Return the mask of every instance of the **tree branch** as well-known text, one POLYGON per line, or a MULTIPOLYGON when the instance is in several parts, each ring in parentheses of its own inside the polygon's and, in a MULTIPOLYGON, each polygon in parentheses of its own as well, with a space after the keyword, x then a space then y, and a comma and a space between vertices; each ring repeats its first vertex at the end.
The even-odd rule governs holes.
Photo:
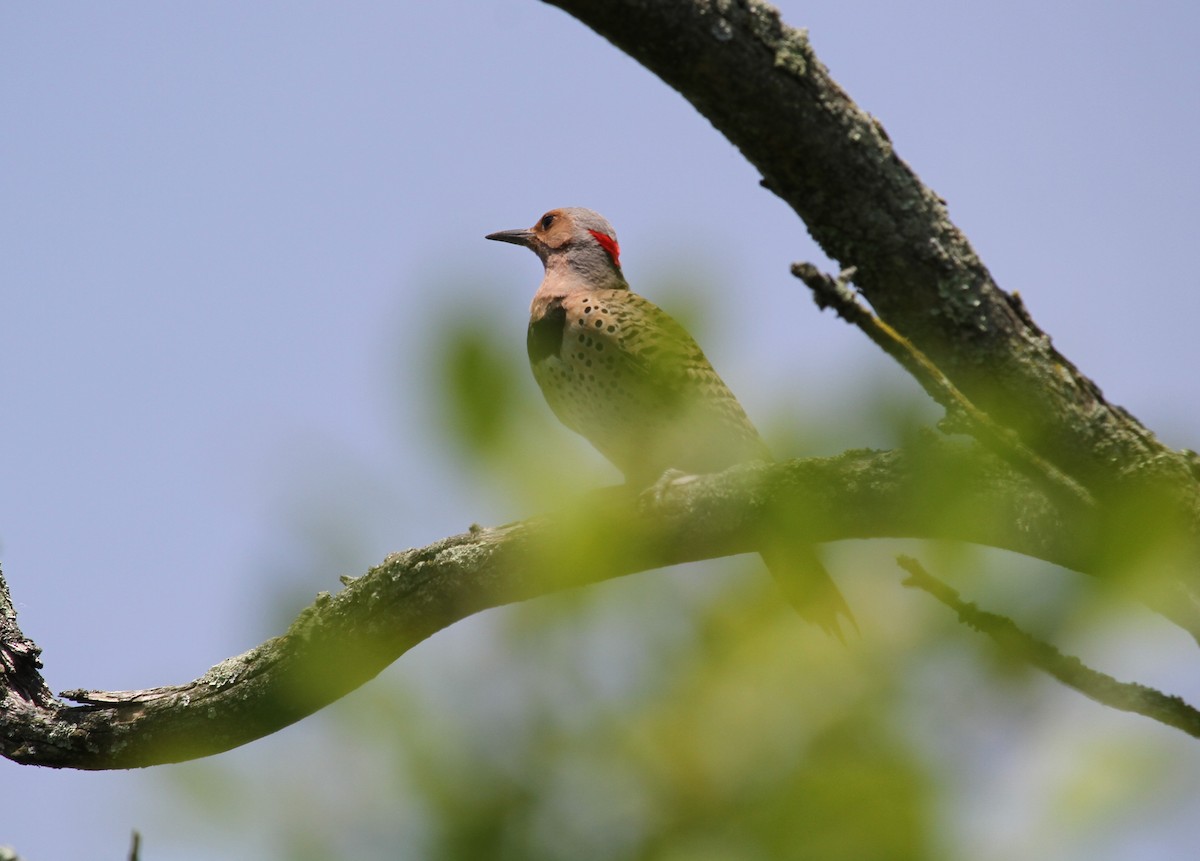
POLYGON ((1018 435, 1009 429, 998 425, 963 394, 936 365, 901 334, 859 304, 848 284, 856 270, 846 270, 836 279, 808 263, 794 263, 791 272, 808 285, 819 308, 832 307, 842 319, 858 328, 880 348, 905 368, 933 399, 947 409, 947 418, 940 424, 948 430, 959 430, 972 435, 991 451, 1036 479, 1040 479, 1051 492, 1062 495, 1071 502, 1091 506, 1096 502, 1087 490, 1023 444, 1018 435))
POLYGON ((1092 528, 1085 511, 1055 506, 1030 480, 974 446, 952 444, 929 433, 902 452, 850 451, 838 457, 739 467, 718 475, 698 477, 634 499, 619 487, 591 495, 583 508, 492 529, 478 529, 391 556, 334 595, 322 594, 278 637, 217 665, 196 680, 177 686, 126 692, 72 691, 65 695, 81 704, 71 706, 50 696, 37 672, 36 647, 21 635, 10 605, 4 609, 3 675, 0 679, 0 753, 16 762, 86 769, 128 768, 191 759, 220 752, 262 737, 310 714, 371 679, 400 655, 437 631, 484 609, 659 566, 755 550, 764 534, 787 516, 815 541, 891 536, 955 539, 1006 548, 1084 571, 1095 567, 1074 538, 1092 528))
POLYGON ((968 400, 1100 500, 1096 508, 1045 495, 1040 484, 978 449, 924 436, 902 452, 851 451, 834 458, 742 467, 668 487, 661 495, 634 500, 620 492, 597 493, 585 509, 456 536, 390 557, 334 595, 322 594, 281 636, 215 666, 193 682, 138 692, 73 691, 74 706, 53 698, 39 675, 38 647, 22 635, 6 591, 0 591, 0 753, 17 762, 89 769, 126 768, 196 758, 238 746, 294 722, 356 688, 429 635, 480 610, 663 565, 753 550, 781 521, 815 542, 868 537, 946 538, 1006 548, 1084 572, 1104 574, 1125 560, 1116 536, 1137 535, 1142 549, 1161 535, 1187 544, 1177 571, 1179 599, 1149 598, 1161 613, 1200 636, 1200 606, 1191 587, 1200 553, 1200 494, 1189 457, 1170 451, 1055 350, 1016 297, 999 290, 963 235, 949 222, 943 202, 896 155, 881 125, 855 105, 828 75, 802 32, 782 25, 775 10, 756 0, 548 0, 588 24, 682 93, 762 171, 763 183, 791 205, 830 257, 857 270, 857 285, 882 319, 927 357, 968 400))
POLYGON ((1089 667, 1076 657, 1064 654, 1053 646, 1024 632, 1010 619, 980 609, 972 603, 963 601, 955 590, 931 575, 913 558, 901 555, 897 561, 909 575, 903 585, 925 591, 956 612, 960 621, 989 636, 1006 651, 1017 656, 1098 703, 1117 709, 1143 715, 1200 739, 1200 713, 1181 698, 1140 684, 1123 682, 1089 667))
POLYGON ((826 253, 844 268, 855 267, 857 286, 883 320, 912 343, 994 422, 1018 433, 1024 444, 1104 501, 1113 564, 1130 566, 1131 549, 1183 543, 1188 551, 1171 573, 1183 599, 1200 609, 1196 573, 1200 568, 1200 487, 1187 454, 1170 450, 1126 411, 1106 401, 1099 388, 1056 350, 1017 297, 1000 290, 964 235, 949 220, 943 199, 926 187, 895 152, 881 124, 855 104, 830 76, 811 48, 806 32, 783 25, 776 10, 759 0, 546 0, 582 21, 681 93, 761 171, 764 185, 793 207, 826 253))

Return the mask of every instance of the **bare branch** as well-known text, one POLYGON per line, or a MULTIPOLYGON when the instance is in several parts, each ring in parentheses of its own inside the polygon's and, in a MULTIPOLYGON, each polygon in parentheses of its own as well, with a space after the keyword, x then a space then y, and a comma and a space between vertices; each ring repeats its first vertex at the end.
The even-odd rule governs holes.
POLYGON ((761 171, 764 184, 792 207, 827 254, 845 268, 856 268, 856 284, 879 316, 926 355, 969 399, 1001 426, 1015 431, 1025 445, 1093 493, 1104 504, 1114 563, 1130 564, 1131 548, 1184 541, 1187 552, 1172 573, 1181 597, 1200 612, 1200 487, 1186 453, 1171 451, 1123 409, 1106 401, 1099 388, 1054 348, 1017 297, 1000 290, 964 235, 949 220, 944 202, 896 154, 881 124, 856 105, 828 74, 803 31, 783 25, 776 10, 760 0, 546 0, 582 21, 681 93, 761 171), (1118 553, 1117 538, 1127 545, 1118 553))
POLYGON ((1045 482, 1052 492, 1064 495, 1067 500, 1091 507, 1096 503, 1092 494, 1024 444, 1015 432, 1000 426, 968 399, 933 362, 900 333, 859 304, 848 284, 856 270, 846 270, 836 279, 808 263, 795 263, 791 271, 810 288, 819 307, 832 307, 842 319, 858 328, 913 376, 932 398, 947 408, 947 421, 955 425, 948 430, 961 430, 972 435, 992 451, 1026 473, 1045 482))
POLYGON ((1152 605, 1166 616, 1200 637, 1200 605, 1191 586, 1200 552, 1200 493, 1189 457, 1170 451, 1059 354, 1016 297, 1002 292, 946 213, 944 204, 896 155, 881 125, 855 105, 828 75, 802 32, 782 25, 775 10, 756 0, 550 0, 601 33, 685 95, 763 173, 763 183, 791 205, 832 259, 857 269, 856 283, 881 319, 985 415, 1100 501, 1094 508, 1065 493, 1051 500, 1039 484, 982 450, 923 436, 902 452, 851 451, 834 458, 742 467, 668 487, 662 494, 634 499, 618 491, 596 494, 585 508, 492 529, 478 529, 392 556, 333 595, 323 594, 284 633, 182 685, 127 692, 73 691, 74 706, 53 698, 39 675, 38 647, 21 634, 7 592, 0 592, 0 753, 17 762, 84 769, 128 768, 195 758, 230 749, 297 721, 369 680, 404 652, 437 631, 481 610, 668 564, 755 550, 783 522, 815 542, 872 537, 944 538, 1002 547, 1101 576, 1129 561, 1122 534, 1177 545, 1179 592, 1152 605), (588 535, 605 536, 604 553, 578 554, 582 522, 588 535))
MULTIPOLYGON (((974 446, 951 444, 930 433, 902 452, 850 451, 838 457, 739 467, 718 475, 699 477, 635 499, 619 487, 588 497, 585 508, 491 529, 477 529, 392 556, 333 595, 323 593, 281 636, 217 665, 196 680, 181 685, 127 692, 71 691, 74 706, 49 698, 33 664, 6 661, 0 684, 0 753, 20 763, 89 769, 127 768, 202 757, 243 744, 297 721, 366 682, 411 647, 458 620, 488 608, 659 566, 755 550, 764 535, 787 517, 815 541, 883 536, 945 538, 1003 547, 1088 572, 1096 567, 1075 538, 1092 528, 1086 512, 1055 506, 1030 480, 974 446), (588 536, 604 536, 605 553, 579 554, 575 547, 588 536)), ((8 614, 3 654, 37 654, 8 614)))
POLYGON ((1024 632, 1011 619, 979 609, 976 605, 962 600, 956 590, 931 575, 913 558, 901 555, 897 561, 909 574, 903 585, 924 590, 955 611, 961 622, 991 637, 1002 648, 1051 675, 1059 681, 1101 704, 1117 709, 1142 715, 1178 729, 1200 739, 1200 712, 1180 698, 1137 683, 1122 682, 1089 667, 1076 657, 1065 655, 1053 646, 1024 632))

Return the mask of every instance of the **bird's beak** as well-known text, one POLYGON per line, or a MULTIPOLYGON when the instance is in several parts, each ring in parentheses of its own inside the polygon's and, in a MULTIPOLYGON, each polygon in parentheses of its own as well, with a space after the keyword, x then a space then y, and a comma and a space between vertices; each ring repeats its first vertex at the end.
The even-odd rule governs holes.
POLYGON ((486 239, 510 243, 527 247, 532 247, 534 239, 533 231, 529 229, 517 229, 500 231, 486 235, 486 239))

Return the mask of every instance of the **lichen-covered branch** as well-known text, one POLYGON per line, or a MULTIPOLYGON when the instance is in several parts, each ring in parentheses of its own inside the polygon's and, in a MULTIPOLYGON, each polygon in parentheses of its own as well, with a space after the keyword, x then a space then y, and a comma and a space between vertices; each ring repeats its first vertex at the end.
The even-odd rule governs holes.
POLYGON ((848 283, 856 270, 846 270, 836 279, 809 263, 794 263, 791 272, 809 287, 819 308, 832 308, 845 321, 857 327, 881 349, 907 370, 932 398, 947 409, 947 419, 942 422, 943 427, 972 435, 997 455, 1043 482, 1047 489, 1075 503, 1092 506, 1096 501, 1085 488, 1026 446, 1015 432, 999 425, 973 403, 919 350, 906 338, 858 303, 848 283))
POLYGON ((1017 298, 999 289, 940 201, 895 153, 881 125, 854 104, 829 76, 803 33, 783 25, 772 7, 753 0, 548 0, 591 26, 682 93, 760 169, 764 184, 791 205, 830 257, 857 270, 856 285, 883 321, 921 352, 995 427, 1013 431, 1024 446, 1088 493, 1047 495, 1044 484, 980 449, 927 435, 893 452, 850 451, 833 458, 747 466, 670 485, 638 499, 620 490, 596 494, 582 510, 466 533, 394 555, 332 595, 322 594, 284 633, 182 685, 138 691, 71 691, 72 704, 53 697, 39 674, 39 648, 20 633, 8 593, 0 588, 0 755, 22 763, 86 769, 128 768, 195 758, 230 749, 297 721, 359 686, 429 635, 483 609, 669 564, 756 550, 773 529, 796 528, 815 543, 849 538, 914 537, 954 539, 1012 550, 1103 577, 1169 545, 1175 591, 1146 590, 1146 601, 1165 616, 1200 637, 1200 603, 1194 583, 1200 560, 1200 490, 1189 457, 1169 450, 1056 351, 1017 298))
POLYGON ((881 123, 855 104, 831 77, 815 53, 806 32, 782 24, 775 9, 759 0, 547 0, 583 22, 681 93, 760 170, 764 185, 793 207, 824 251, 844 268, 856 268, 855 283, 879 316, 920 350, 997 425, 1016 432, 1024 444, 1103 501, 1108 536, 1132 537, 1123 552, 1109 555, 1126 565, 1135 544, 1171 543, 1188 550, 1169 575, 1179 587, 1179 598, 1200 609, 1200 487, 1186 453, 1172 451, 1123 409, 1106 401, 1099 388, 1056 350, 1017 297, 1000 290, 966 238, 950 221, 943 200, 923 183, 895 151, 881 123))
POLYGON ((149 690, 117 692, 71 690, 74 705, 52 698, 37 672, 36 647, 22 636, 10 606, 5 607, 0 685, 0 754, 22 763, 86 769, 128 768, 196 758, 245 744, 302 718, 368 681, 412 646, 459 620, 484 609, 659 566, 754 550, 763 534, 788 517, 816 541, 887 536, 945 538, 1003 547, 1088 572, 1095 564, 1074 538, 1091 530, 1086 513, 1055 506, 1030 480, 976 447, 943 441, 931 434, 902 451, 851 451, 836 457, 740 467, 718 475, 698 477, 637 498, 618 488, 593 495, 584 508, 491 529, 477 529, 392 556, 333 595, 323 594, 293 622, 285 634, 219 664, 192 682, 149 690))

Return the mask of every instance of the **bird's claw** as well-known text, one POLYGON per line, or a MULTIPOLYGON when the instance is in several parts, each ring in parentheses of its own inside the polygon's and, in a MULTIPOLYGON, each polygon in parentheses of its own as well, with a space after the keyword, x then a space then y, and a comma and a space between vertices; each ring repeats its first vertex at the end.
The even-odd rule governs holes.
POLYGON ((662 505, 666 500, 668 495, 672 488, 694 481, 698 476, 673 468, 668 468, 656 481, 642 492, 643 499, 655 506, 662 505))

